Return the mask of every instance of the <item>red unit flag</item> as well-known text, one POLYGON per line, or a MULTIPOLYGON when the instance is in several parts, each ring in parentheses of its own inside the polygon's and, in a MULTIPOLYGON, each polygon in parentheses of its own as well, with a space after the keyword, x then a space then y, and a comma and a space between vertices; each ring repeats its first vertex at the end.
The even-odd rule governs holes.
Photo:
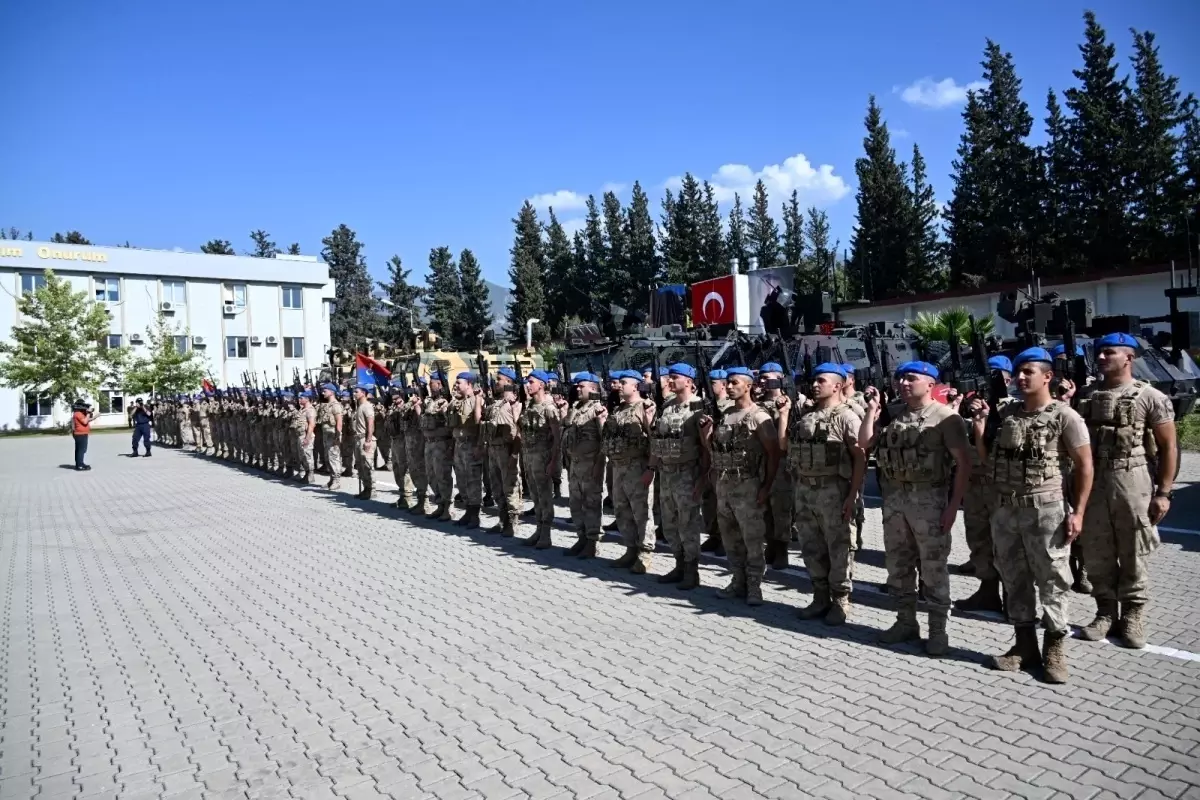
POLYGON ((735 320, 735 287, 734 276, 729 275, 694 283, 691 287, 692 325, 710 325, 733 324, 735 320))

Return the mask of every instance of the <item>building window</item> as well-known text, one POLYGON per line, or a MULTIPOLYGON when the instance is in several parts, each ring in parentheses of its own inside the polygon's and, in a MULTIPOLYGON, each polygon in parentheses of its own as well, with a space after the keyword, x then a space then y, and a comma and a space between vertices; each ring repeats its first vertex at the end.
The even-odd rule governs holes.
POLYGON ((232 303, 235 307, 240 309, 246 307, 247 289, 245 285, 239 284, 225 286, 225 302, 232 303))
POLYGON ((118 302, 120 299, 120 283, 119 278, 113 277, 98 277, 94 279, 95 285, 95 299, 99 302, 118 302))
POLYGON ((283 295, 283 308, 292 309, 300 309, 303 307, 302 296, 302 289, 299 287, 283 287, 282 291, 283 295))
POLYGON ((25 393, 26 417, 50 416, 52 413, 53 403, 49 397, 40 397, 35 393, 25 393))
POLYGON ((107 349, 119 349, 122 345, 123 338, 121 334, 109 334, 106 338, 105 345, 107 349))
POLYGON ((227 358, 248 358, 248 342, 247 337, 230 336, 226 338, 226 354, 227 358))
POLYGON ((284 337, 283 341, 284 347, 284 358, 295 358, 299 359, 304 357, 304 339, 301 337, 284 337))
POLYGON ((20 276, 21 282, 21 294, 31 293, 45 286, 46 282, 45 276, 40 274, 23 274, 20 276))
POLYGON ((119 390, 102 390, 100 394, 99 403, 99 413, 104 414, 113 414, 124 413, 125 409, 123 391, 119 390))
POLYGON ((164 280, 161 285, 162 295, 162 301, 170 303, 175 307, 186 306, 186 283, 182 281, 170 281, 164 280))
POLYGON ((182 355, 187 353, 190 345, 188 336, 173 336, 174 344, 177 353, 182 355))

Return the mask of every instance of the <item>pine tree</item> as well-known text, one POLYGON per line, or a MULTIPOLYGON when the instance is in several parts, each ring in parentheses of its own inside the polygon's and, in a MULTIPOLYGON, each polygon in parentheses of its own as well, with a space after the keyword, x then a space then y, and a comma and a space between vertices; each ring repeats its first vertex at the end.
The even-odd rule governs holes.
POLYGON ((914 143, 911 165, 912 183, 910 207, 912 216, 907 265, 912 282, 909 288, 918 294, 941 290, 944 279, 943 247, 939 239, 938 224, 939 215, 933 188, 928 181, 925 161, 918 145, 914 143))
POLYGON ((1133 258, 1141 262, 1162 263, 1182 253, 1181 242, 1171 234, 1182 229, 1179 218, 1186 213, 1186 196, 1179 158, 1184 124, 1194 114, 1195 99, 1191 95, 1183 96, 1178 87, 1178 78, 1164 73, 1153 33, 1133 30, 1134 54, 1132 62, 1136 86, 1131 97, 1134 131, 1130 137, 1132 180, 1130 188, 1133 258))
POLYGON ((948 244, 949 285, 953 288, 981 286, 987 278, 979 271, 987 259, 984 238, 987 221, 985 209, 994 204, 987 145, 987 119, 976 92, 968 92, 966 108, 963 112, 964 128, 957 151, 957 157, 952 163, 953 195, 945 214, 945 228, 948 244))
POLYGON ((524 341, 526 321, 533 318, 541 319, 540 329, 534 333, 540 338, 545 338, 547 313, 542 276, 545 272, 545 255, 542 237, 542 229, 533 206, 527 200, 514 221, 516 231, 511 256, 509 275, 513 288, 510 297, 506 325, 509 336, 524 341))
POLYGON ((92 242, 82 235, 80 232, 72 230, 65 234, 55 233, 50 241, 54 243, 78 245, 92 245, 92 242))
POLYGON ((667 234, 663 244, 667 281, 671 283, 694 283, 703 273, 703 244, 701 236, 701 222, 703 211, 703 196, 701 186, 689 172, 684 177, 678 193, 674 198, 668 190, 663 203, 664 215, 663 223, 667 234))
POLYGON ((750 253, 748 245, 747 229, 745 217, 739 194, 735 193, 726 228, 726 254, 731 264, 736 260, 738 272, 745 273, 749 268, 749 261, 750 253))
POLYGON ((628 252, 628 242, 625 229, 625 213, 619 200, 613 192, 609 191, 604 193, 602 201, 604 226, 603 230, 604 250, 605 256, 598 287, 594 292, 594 298, 601 301, 606 307, 611 303, 624 307, 628 301, 629 281, 628 252))
POLYGON ((227 240, 213 239, 201 246, 201 252, 207 254, 234 255, 235 253, 231 243, 227 240))
POLYGON ((776 222, 770 213, 769 198, 765 185, 760 178, 755 187, 754 202, 749 213, 749 223, 747 231, 747 243, 751 256, 756 257, 759 268, 769 268, 779 264, 780 258, 779 230, 776 222))
POLYGON ((259 258, 272 258, 277 254, 281 252, 278 248, 275 242, 271 240, 268 233, 260 229, 251 232, 250 237, 254 245, 254 251, 249 255, 259 258))
POLYGON ((412 328, 420 324, 421 317, 418 303, 424 294, 424 289, 414 285, 410 281, 411 270, 404 269, 400 255, 393 255, 388 262, 388 272, 389 280, 378 284, 379 288, 385 292, 390 303, 384 337, 388 341, 400 346, 412 338, 412 328))
POLYGON ((868 300, 887 298, 908 292, 910 283, 907 266, 910 211, 909 206, 911 199, 904 165, 898 162, 890 141, 890 134, 874 95, 870 95, 864 123, 867 133, 863 140, 865 156, 856 160, 855 169, 859 183, 857 197, 857 221, 851 243, 854 263, 863 271, 864 292, 868 300))
POLYGON ((793 190, 789 200, 784 206, 782 215, 784 224, 783 241, 783 258, 785 263, 791 265, 800 265, 804 257, 804 236, 803 232, 804 216, 799 203, 797 190, 793 190))
POLYGON ((630 206, 626 217, 628 250, 629 290, 627 308, 649 311, 649 296, 661 279, 661 268, 656 243, 654 222, 649 209, 649 200, 639 183, 635 182, 632 189, 630 206))
POLYGON ((355 232, 343 223, 322 240, 322 258, 328 266, 330 279, 335 282, 335 304, 329 320, 332 347, 354 350, 367 341, 377 338, 381 321, 375 310, 375 303, 372 293, 372 281, 367 270, 362 243, 358 241, 355 232))
POLYGON ((1105 31, 1097 22, 1093 11, 1085 14, 1085 42, 1080 47, 1084 65, 1073 72, 1080 85, 1065 92, 1066 105, 1072 114, 1068 126, 1071 149, 1072 182, 1076 193, 1070 205, 1078 217, 1074 224, 1080 235, 1080 247, 1088 270, 1128 266, 1131 249, 1128 209, 1133 178, 1128 139, 1133 120, 1127 79, 1118 80, 1114 46, 1107 42, 1105 31))
POLYGON ((462 287, 462 306, 459 338, 465 347, 480 343, 485 332, 493 322, 489 289, 482 277, 480 265, 470 249, 464 249, 460 254, 458 263, 460 283, 462 287))
POLYGON ((431 329, 448 342, 454 341, 459 332, 458 325, 462 317, 463 305, 463 289, 460 279, 459 271, 449 247, 441 246, 430 250, 426 279, 425 308, 431 329))
POLYGON ((292 243, 287 250, 287 254, 295 256, 301 255, 300 245, 297 243, 292 243))
POLYGON ((836 259, 836 247, 831 244, 830 225, 826 211, 814 207, 809 207, 803 227, 804 248, 807 252, 804 265, 805 288, 809 291, 834 291, 833 278, 834 263, 836 259))
POLYGON ((1076 272, 1080 267, 1077 249, 1070 244, 1078 239, 1071 225, 1074 217, 1068 205, 1075 194, 1072 187, 1067 123, 1054 90, 1049 89, 1047 95, 1044 123, 1045 142, 1040 151, 1042 166, 1042 187, 1040 193, 1043 199, 1041 214, 1043 235, 1042 244, 1044 256, 1043 263, 1052 266, 1052 271, 1076 272))
POLYGON ((1186 241, 1187 263, 1191 265, 1193 256, 1200 256, 1200 176, 1200 120, 1193 109, 1193 115, 1185 124, 1181 145, 1182 183, 1183 220, 1179 224, 1180 230, 1176 235, 1176 241, 1186 241))
MULTIPOLYGON (((576 283, 579 279, 575 252, 564 228, 551 207, 549 211, 550 220, 546 228, 546 252, 543 282, 545 296, 546 322, 553 336, 558 337, 565 335, 563 323, 577 308, 581 303, 576 283)), ((577 233, 578 240, 582 243, 582 237, 577 233)))
MULTIPOLYGON (((583 283, 579 288, 590 298, 595 297, 604 291, 604 275, 608 257, 601 214, 594 197, 590 194, 587 201, 587 213, 585 217, 584 236, 587 247, 584 268, 580 273, 583 283)), ((581 308, 581 319, 593 321, 596 317, 596 304, 588 303, 585 308, 581 308)))
POLYGON ((703 184, 703 199, 699 222, 702 268, 701 266, 700 278, 711 278, 727 274, 729 269, 725 248, 725 243, 719 204, 715 196, 715 188, 706 180, 703 184))

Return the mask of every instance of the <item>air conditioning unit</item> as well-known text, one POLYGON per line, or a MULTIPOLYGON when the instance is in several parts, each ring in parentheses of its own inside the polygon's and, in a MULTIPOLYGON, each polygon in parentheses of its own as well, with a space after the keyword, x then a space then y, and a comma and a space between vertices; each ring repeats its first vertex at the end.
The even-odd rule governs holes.
POLYGON ((173 303, 169 301, 163 301, 160 305, 160 311, 169 313, 174 311, 173 303))
POLYGON ((276 336, 268 336, 266 339, 266 345, 276 345, 278 341, 276 336))
POLYGON ((234 303, 229 301, 223 303, 223 313, 226 315, 233 315, 236 311, 236 307, 234 303))
POLYGON ((251 345, 260 345, 261 341, 260 337, 256 336, 251 336, 249 340, 251 345))
POLYGON ((143 339, 141 335, 134 333, 135 334, 130 334, 129 339, 131 344, 139 344, 143 343, 143 339))
POLYGON ((191 340, 193 347, 201 347, 205 346, 205 339, 201 336, 192 336, 191 340))

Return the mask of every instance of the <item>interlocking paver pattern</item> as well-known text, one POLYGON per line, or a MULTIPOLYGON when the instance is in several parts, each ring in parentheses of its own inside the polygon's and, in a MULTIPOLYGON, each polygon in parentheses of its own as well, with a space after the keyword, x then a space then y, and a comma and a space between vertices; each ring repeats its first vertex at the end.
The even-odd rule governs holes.
MULTIPOLYGON (((1007 648, 1011 631, 994 619, 954 617, 950 656, 928 659, 917 645, 881 648, 874 638, 892 619, 886 601, 870 588, 883 579, 879 511, 868 510, 867 550, 860 554, 853 623, 837 630, 794 617, 809 588, 801 572, 770 573, 762 608, 720 601, 712 591, 725 581, 719 560, 705 562, 702 589, 687 594, 608 567, 450 526, 420 525, 386 505, 278 481, 198 456, 158 449, 152 459, 121 458, 125 437, 96 435, 86 475, 65 469, 71 442, 57 438, 0 440, 0 798, 611 798, 615 800, 840 797, 1180 798, 1200 796, 1200 661, 1158 652, 1129 652, 1109 644, 1070 643, 1072 682, 1060 688, 984 668, 984 657, 1007 648)), ((1200 537, 1171 534, 1152 564, 1151 644, 1200 652, 1200 537)), ((1086 623, 1095 605, 1075 596, 1072 619, 1086 623)), ((973 580, 953 578, 955 597, 971 592, 973 580)), ((669 568, 660 553, 653 572, 669 568)))

